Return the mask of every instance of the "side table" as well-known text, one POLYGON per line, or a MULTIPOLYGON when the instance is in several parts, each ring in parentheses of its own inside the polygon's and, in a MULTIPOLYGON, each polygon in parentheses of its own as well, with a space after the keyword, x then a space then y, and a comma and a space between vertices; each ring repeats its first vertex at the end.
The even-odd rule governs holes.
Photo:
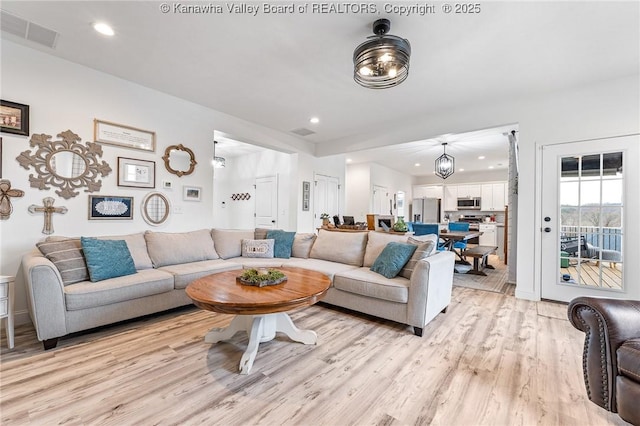
POLYGON ((14 286, 15 276, 4 276, 3 274, 0 278, 0 321, 5 318, 7 342, 10 349, 14 347, 14 286))

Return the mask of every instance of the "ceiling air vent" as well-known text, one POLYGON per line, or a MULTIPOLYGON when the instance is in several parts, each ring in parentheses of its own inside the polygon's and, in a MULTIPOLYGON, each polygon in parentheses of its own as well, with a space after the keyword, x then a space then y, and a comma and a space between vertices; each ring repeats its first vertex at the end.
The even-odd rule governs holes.
POLYGON ((315 132, 305 128, 298 128, 290 131, 292 133, 296 134, 300 136, 307 136, 313 134, 315 134, 315 132))
POLYGON ((52 30, 33 23, 11 14, 5 11, 1 11, 0 18, 0 26, 3 32, 6 32, 27 40, 34 42, 52 49, 55 47, 59 34, 52 30))

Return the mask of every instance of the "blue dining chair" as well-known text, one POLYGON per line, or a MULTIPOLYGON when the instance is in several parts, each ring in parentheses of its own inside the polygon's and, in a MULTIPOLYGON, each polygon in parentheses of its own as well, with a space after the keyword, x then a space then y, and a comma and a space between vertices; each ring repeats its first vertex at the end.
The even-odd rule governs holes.
POLYGON ((434 234, 438 237, 438 243, 436 248, 438 251, 442 251, 446 250, 442 241, 440 241, 439 234, 439 224, 433 224, 415 223, 414 221, 413 225, 413 231, 415 236, 434 234))
MULTIPOLYGON (((450 222, 448 225, 449 230, 453 232, 469 232, 469 223, 465 222, 450 222)), ((465 250, 467 247, 467 241, 456 241, 453 245, 453 249, 465 250)))

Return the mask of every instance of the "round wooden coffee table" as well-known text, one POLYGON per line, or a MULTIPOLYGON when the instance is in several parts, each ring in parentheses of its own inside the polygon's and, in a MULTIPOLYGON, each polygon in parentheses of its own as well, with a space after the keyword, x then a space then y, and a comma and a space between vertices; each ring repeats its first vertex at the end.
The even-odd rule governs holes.
POLYGON ((287 281, 277 285, 262 287, 248 286, 239 283, 236 279, 243 270, 228 271, 210 275, 194 281, 187 286, 186 293, 193 301, 195 305, 203 309, 221 313, 237 315, 227 328, 214 328, 205 335, 205 342, 214 343, 229 339, 239 331, 246 331, 249 337, 249 344, 240 361, 239 369, 241 374, 248 374, 252 368, 257 352, 259 343, 272 340, 277 332, 284 332, 291 340, 307 344, 316 344, 318 335, 312 330, 300 330, 293 323, 286 311, 314 304, 325 295, 331 283, 326 275, 318 272, 299 268, 282 267, 277 269, 283 272, 287 277, 287 281))

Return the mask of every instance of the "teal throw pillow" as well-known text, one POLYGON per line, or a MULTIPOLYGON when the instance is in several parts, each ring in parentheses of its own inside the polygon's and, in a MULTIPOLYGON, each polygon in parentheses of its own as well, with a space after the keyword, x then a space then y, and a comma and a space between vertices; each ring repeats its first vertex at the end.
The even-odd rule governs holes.
POLYGON ((385 247, 380 254, 371 267, 370 270, 380 274, 388 278, 395 278, 412 256, 418 246, 411 244, 395 242, 390 242, 385 247))
POLYGON ((274 258, 290 258, 292 250, 293 243, 295 236, 296 232, 290 232, 279 230, 269 230, 266 237, 268 239, 274 239, 274 258))
POLYGON ((90 280, 94 282, 136 273, 135 265, 125 240, 100 240, 92 238, 81 237, 81 243, 89 273, 90 280))

